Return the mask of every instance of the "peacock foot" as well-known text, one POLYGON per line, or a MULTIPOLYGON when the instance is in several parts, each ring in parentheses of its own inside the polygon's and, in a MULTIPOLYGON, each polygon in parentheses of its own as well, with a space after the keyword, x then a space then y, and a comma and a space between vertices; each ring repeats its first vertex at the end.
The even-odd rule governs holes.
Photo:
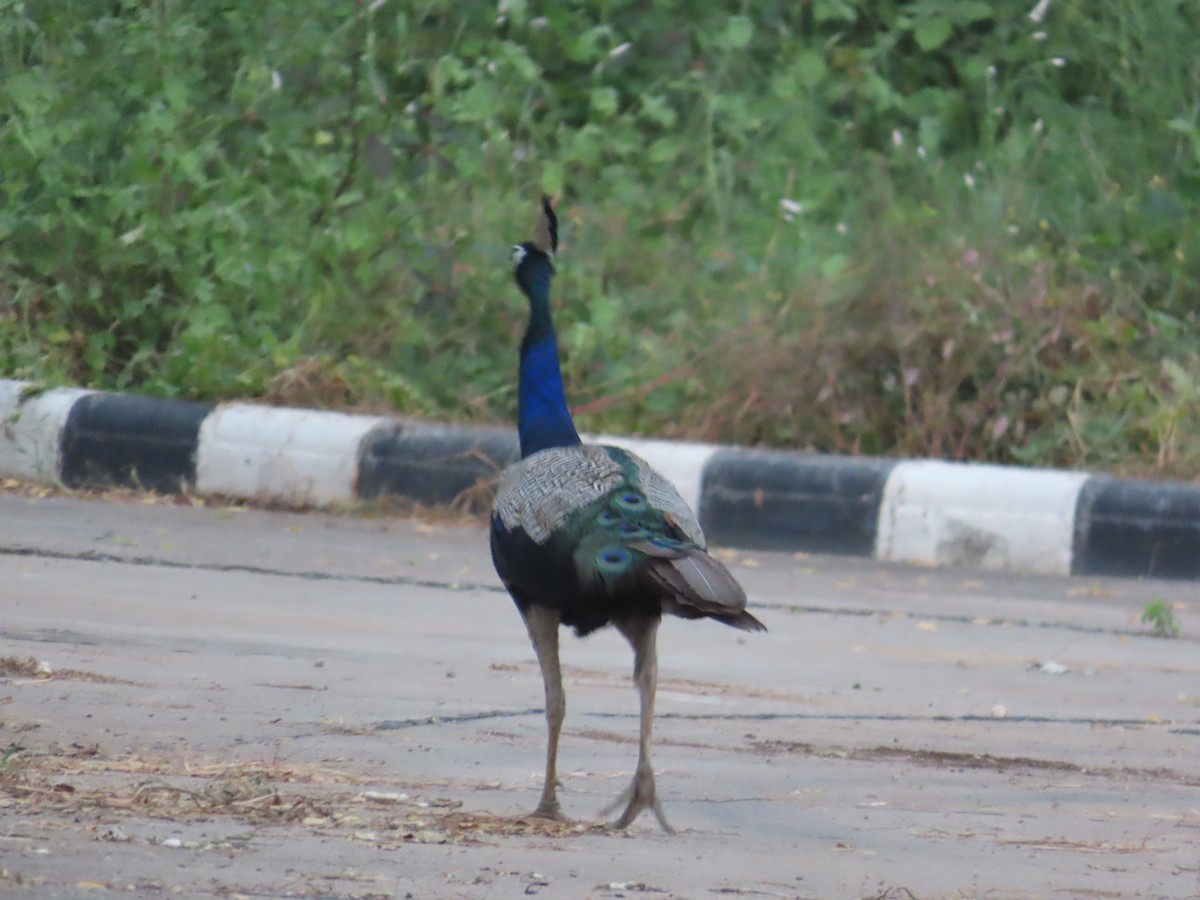
POLYGON ((567 821, 567 817, 562 812, 557 799, 548 799, 543 798, 536 809, 530 815, 531 817, 563 822, 567 821))
POLYGON ((656 794, 653 771, 648 769, 638 769, 628 788, 611 804, 601 812, 601 817, 606 818, 623 805, 624 809, 610 827, 623 829, 633 822, 642 811, 648 809, 652 811, 659 824, 666 833, 674 835, 675 831, 669 824, 656 794))

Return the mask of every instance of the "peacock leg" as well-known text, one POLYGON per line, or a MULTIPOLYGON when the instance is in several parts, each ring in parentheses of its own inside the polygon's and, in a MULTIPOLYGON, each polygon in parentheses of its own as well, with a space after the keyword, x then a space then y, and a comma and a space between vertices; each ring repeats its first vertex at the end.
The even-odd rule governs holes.
POLYGON ((614 824, 616 828, 625 828, 645 809, 650 808, 664 832, 674 833, 666 818, 656 793, 653 769, 650 758, 650 750, 657 677, 656 635, 660 620, 656 618, 640 618, 620 621, 615 624, 630 643, 634 653, 634 681, 639 693, 640 707, 639 755, 633 780, 626 790, 602 815, 607 815, 625 802, 625 808, 614 824))
POLYGON ((537 605, 529 605, 522 614, 539 662, 544 684, 548 735, 545 778, 541 799, 533 815, 560 820, 563 816, 556 796, 557 782, 556 763, 559 738, 565 714, 565 694, 563 689, 559 655, 559 637, 560 615, 557 610, 537 605))

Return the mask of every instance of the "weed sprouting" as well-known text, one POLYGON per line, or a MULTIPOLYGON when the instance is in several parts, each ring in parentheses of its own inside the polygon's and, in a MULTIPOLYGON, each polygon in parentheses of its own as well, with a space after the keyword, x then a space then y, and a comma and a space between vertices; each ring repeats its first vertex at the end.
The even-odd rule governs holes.
POLYGON ((1151 625, 1157 637, 1176 638, 1181 634, 1181 626, 1168 603, 1160 600, 1156 600, 1146 603, 1140 620, 1151 625))

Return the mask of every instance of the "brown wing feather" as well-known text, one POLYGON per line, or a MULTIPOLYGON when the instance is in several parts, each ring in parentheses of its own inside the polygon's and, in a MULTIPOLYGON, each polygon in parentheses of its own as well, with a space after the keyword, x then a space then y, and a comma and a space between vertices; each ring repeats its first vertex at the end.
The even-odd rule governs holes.
POLYGON ((745 610, 747 600, 744 590, 723 564, 702 550, 691 548, 662 548, 647 541, 629 545, 655 558, 647 576, 671 596, 673 601, 679 608, 676 613, 688 618, 710 617, 732 626, 747 630, 766 630, 765 626, 745 610))

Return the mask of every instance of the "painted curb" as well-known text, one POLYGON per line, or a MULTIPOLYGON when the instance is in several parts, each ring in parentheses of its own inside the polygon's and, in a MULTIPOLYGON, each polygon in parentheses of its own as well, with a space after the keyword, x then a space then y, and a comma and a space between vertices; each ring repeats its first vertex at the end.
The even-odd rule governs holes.
POLYGON ((984 464, 966 465, 934 460, 916 460, 899 463, 889 476, 881 506, 876 556, 883 560, 912 561, 941 565, 958 565, 998 570, 1019 568, 1067 575, 1071 569, 1075 538, 1074 519, 1080 490, 1090 477, 1085 473, 1056 470, 1032 470, 984 464))
MULTIPOLYGON (((1200 484, 1131 481, 1086 473, 924 460, 853 458, 605 436, 599 439, 641 454, 681 489, 713 543, 741 548, 854 555, 882 560, 1040 573, 1200 579, 1200 484)), ((0 477, 75 487, 123 486, 246 500, 303 508, 390 496, 421 504, 483 506, 499 473, 519 455, 516 434, 510 429, 457 427, 401 419, 234 403, 216 405, 66 388, 43 390, 24 382, 0 380, 0 477)))
POLYGON ((755 549, 814 552, 869 556, 875 553, 881 506, 887 480, 897 463, 891 460, 839 457, 774 451, 722 448, 708 463, 699 515, 707 536, 716 543, 755 549))
POLYGON ((212 408, 199 428, 195 448, 195 489, 198 494, 283 503, 290 506, 326 506, 354 498, 360 445, 370 432, 385 423, 385 419, 331 412, 268 407, 232 402, 212 408))

